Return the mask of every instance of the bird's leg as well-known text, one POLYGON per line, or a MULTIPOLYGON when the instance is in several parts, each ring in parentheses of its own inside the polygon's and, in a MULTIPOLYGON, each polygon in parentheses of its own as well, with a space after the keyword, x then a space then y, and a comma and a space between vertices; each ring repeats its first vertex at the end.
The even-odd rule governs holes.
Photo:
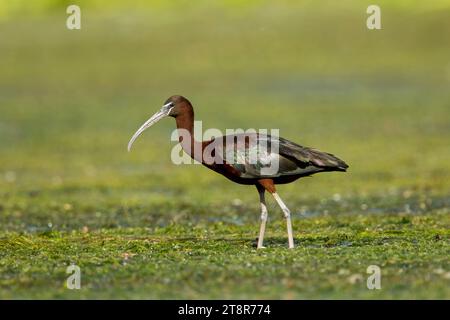
POLYGON ((290 214, 290 211, 284 203, 276 192, 271 193, 281 208, 283 212, 286 219, 287 225, 288 238, 289 248, 294 248, 293 234, 292 230, 292 226, 290 214))
POLYGON ((259 235, 257 247, 258 249, 263 248, 264 248, 263 243, 264 236, 266 223, 268 215, 267 207, 265 201, 265 192, 264 188, 258 188, 259 195, 261 208, 261 222, 259 235))

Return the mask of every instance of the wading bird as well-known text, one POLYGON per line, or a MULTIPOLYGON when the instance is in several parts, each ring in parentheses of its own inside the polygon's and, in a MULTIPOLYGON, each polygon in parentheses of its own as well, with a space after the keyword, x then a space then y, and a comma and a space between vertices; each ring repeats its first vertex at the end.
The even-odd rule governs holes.
POLYGON ((169 116, 175 118, 181 147, 187 154, 207 167, 221 174, 237 184, 255 185, 259 194, 261 210, 261 222, 257 248, 263 248, 263 241, 268 213, 265 201, 265 190, 271 194, 281 208, 286 218, 289 248, 294 248, 294 244, 290 212, 276 191, 275 185, 290 183, 300 178, 321 172, 338 171, 345 171, 349 167, 345 162, 331 154, 320 151, 312 148, 304 147, 282 138, 258 133, 245 133, 216 137, 207 141, 195 141, 194 136, 194 113, 192 105, 186 98, 175 94, 165 102, 160 111, 156 113, 140 127, 132 137, 128 145, 128 151, 130 151, 132 144, 142 132, 160 120, 169 116))

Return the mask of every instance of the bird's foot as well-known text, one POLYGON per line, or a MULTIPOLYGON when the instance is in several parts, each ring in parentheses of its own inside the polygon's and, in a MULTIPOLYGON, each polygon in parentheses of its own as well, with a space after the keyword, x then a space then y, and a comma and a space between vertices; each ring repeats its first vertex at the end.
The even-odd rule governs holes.
POLYGON ((256 238, 255 241, 252 246, 257 248, 258 249, 262 249, 267 248, 261 244, 263 243, 259 243, 259 238, 256 238))

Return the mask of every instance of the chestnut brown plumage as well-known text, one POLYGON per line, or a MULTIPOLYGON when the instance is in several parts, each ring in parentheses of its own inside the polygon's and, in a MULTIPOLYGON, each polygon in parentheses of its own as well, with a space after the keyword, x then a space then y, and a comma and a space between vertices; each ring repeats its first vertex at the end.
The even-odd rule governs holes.
POLYGON ((133 143, 142 132, 163 118, 169 116, 175 118, 179 136, 179 140, 183 150, 193 158, 212 170, 216 171, 236 183, 248 185, 255 185, 259 193, 261 208, 261 223, 257 247, 262 249, 267 217, 267 208, 265 202, 265 191, 271 193, 281 208, 287 221, 288 240, 289 248, 294 248, 290 211, 276 192, 275 185, 289 183, 303 177, 312 175, 320 172, 345 171, 349 167, 346 163, 332 154, 299 145, 283 138, 253 132, 230 135, 219 137, 206 141, 195 141, 194 136, 194 111, 191 103, 181 95, 175 95, 166 100, 160 111, 155 114, 140 127, 131 139, 128 145, 129 151, 133 143))

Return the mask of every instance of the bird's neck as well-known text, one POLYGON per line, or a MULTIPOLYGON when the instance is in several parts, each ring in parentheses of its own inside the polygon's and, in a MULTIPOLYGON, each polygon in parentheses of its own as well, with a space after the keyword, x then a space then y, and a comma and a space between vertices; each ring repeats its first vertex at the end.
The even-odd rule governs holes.
POLYGON ((178 133, 179 141, 184 151, 193 159, 197 161, 202 162, 203 145, 201 141, 196 141, 194 137, 194 117, 193 113, 183 114, 176 117, 176 122, 178 133))

